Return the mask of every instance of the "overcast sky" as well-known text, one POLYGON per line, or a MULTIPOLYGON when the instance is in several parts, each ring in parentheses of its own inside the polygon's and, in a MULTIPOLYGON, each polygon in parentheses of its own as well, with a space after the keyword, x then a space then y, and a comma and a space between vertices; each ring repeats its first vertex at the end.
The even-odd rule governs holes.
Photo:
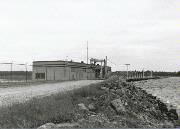
MULTIPOLYGON (((86 42, 88 39, 89 45, 89 56, 96 58, 105 58, 106 55, 113 64, 109 62, 113 70, 125 70, 124 63, 131 63, 130 70, 138 69, 137 70, 145 69, 163 71, 176 71, 180 70, 179 55, 180 57, 180 1, 178 0, 0 0, 0 62, 6 62, 23 63, 27 62, 31 64, 33 60, 65 60, 65 59, 77 61, 86 60, 86 42)), ((3 67, 1 64, 1 70, 3 67)), ((14 66, 15 69, 18 68, 14 66)))

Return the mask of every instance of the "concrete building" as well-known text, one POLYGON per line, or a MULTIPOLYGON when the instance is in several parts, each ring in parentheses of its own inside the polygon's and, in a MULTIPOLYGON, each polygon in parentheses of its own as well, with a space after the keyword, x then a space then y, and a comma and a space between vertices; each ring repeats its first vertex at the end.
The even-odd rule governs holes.
POLYGON ((85 64, 84 62, 78 63, 80 62, 64 61, 34 61, 33 64, 33 77, 32 75, 33 80, 40 81, 49 81, 72 80, 81 80, 92 79, 96 79, 105 77, 105 73, 106 75, 110 74, 111 70, 111 68, 107 66, 104 66, 102 69, 102 66, 93 64, 85 64))

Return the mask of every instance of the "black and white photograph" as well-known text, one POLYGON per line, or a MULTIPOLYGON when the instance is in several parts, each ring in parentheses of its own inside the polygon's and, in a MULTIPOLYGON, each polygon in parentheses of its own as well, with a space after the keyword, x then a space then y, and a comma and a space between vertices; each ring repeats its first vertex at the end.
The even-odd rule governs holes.
POLYGON ((40 129, 83 128, 180 128, 180 21, 180 0, 0 0, 0 128, 12 129, 23 129, 27 128, 40 129))

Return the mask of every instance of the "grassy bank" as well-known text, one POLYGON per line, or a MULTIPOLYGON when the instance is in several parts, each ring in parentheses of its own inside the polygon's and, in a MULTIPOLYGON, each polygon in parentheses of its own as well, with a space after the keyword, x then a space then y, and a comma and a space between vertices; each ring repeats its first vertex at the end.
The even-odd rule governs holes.
POLYGON ((35 98, 27 102, 23 103, 15 104, 8 107, 0 108, 0 128, 35 128, 40 126, 46 123, 53 122, 51 123, 77 122, 83 127, 95 127, 93 128, 102 127, 163 127, 167 127, 172 126, 173 122, 168 118, 167 114, 164 110, 166 109, 162 103, 154 97, 148 94, 144 91, 122 81, 118 82, 116 79, 112 79, 105 82, 81 88, 76 90, 50 96, 42 98, 35 98), (126 108, 126 112, 117 113, 110 103, 115 99, 122 99, 126 108), (95 111, 84 111, 79 109, 78 104, 82 103, 87 106, 93 103, 95 107, 95 111), (168 120, 169 125, 166 124, 168 120), (163 106, 163 109, 159 108, 163 106))
POLYGON ((51 122, 56 123, 67 122, 71 122, 75 120, 75 116, 76 104, 80 102, 85 102, 84 96, 85 97, 100 94, 102 93, 98 91, 97 92, 97 87, 94 85, 90 85, 90 86, 72 91, 67 92, 65 93, 57 94, 42 98, 34 98, 31 100, 24 103, 20 103, 12 105, 12 106, 0 108, 0 128, 34 128, 46 123, 51 122))

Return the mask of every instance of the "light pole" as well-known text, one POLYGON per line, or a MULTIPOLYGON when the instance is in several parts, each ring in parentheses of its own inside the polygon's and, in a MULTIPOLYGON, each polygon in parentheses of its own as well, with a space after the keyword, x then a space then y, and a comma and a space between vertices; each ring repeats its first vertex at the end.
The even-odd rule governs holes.
POLYGON ((68 60, 68 56, 66 56, 65 63, 65 77, 67 80, 67 68, 68 60))
POLYGON ((127 67, 127 80, 128 78, 128 66, 131 64, 125 64, 127 67))
POLYGON ((151 71, 151 79, 153 76, 153 71, 151 71))
POLYGON ((89 61, 89 51, 88 44, 88 40, 87 43, 87 65, 89 61))
POLYGON ((18 65, 25 66, 25 80, 27 83, 27 63, 23 64, 15 64, 18 65))
POLYGON ((12 80, 12 76, 13 72, 12 74, 13 66, 13 62, 10 63, 11 67, 11 76, 10 74, 11 78, 11 82, 12 80))
POLYGON ((26 75, 26 84, 27 82, 27 74, 28 76, 27 71, 28 73, 27 68, 27 63, 25 63, 26 75))

